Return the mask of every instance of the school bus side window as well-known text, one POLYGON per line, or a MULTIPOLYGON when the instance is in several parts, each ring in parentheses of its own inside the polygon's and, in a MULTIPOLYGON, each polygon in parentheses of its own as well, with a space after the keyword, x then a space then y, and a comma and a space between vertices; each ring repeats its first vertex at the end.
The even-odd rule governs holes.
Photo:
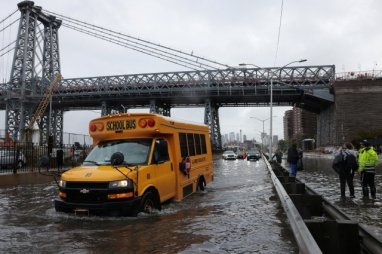
POLYGON ((205 135, 201 134, 203 135, 200 135, 201 141, 202 154, 206 154, 207 153, 206 142, 205 135))
POLYGON ((188 146, 189 154, 190 156, 194 156, 195 154, 194 139, 194 135, 191 133, 187 133, 187 138, 188 146))
POLYGON ((184 133, 179 133, 179 138, 181 153, 181 157, 183 158, 188 156, 187 139, 186 134, 184 133))
POLYGON ((151 161, 155 164, 159 164, 169 160, 168 148, 167 143, 165 140, 156 140, 155 142, 155 146, 153 156, 153 160, 151 161))
POLYGON ((201 154, 201 150, 200 139, 200 135, 198 134, 194 134, 195 144, 196 154, 199 155, 201 154))

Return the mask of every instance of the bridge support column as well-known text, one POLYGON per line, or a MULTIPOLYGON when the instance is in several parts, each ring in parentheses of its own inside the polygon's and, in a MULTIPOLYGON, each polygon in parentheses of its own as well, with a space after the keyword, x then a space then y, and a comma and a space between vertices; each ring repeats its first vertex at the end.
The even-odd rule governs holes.
POLYGON ((49 134, 53 137, 53 145, 55 146, 59 146, 63 144, 63 110, 61 109, 54 109, 56 110, 52 110, 51 122, 49 126, 49 111, 44 115, 40 123, 40 144, 46 144, 48 141, 49 134), (50 125, 50 130, 49 128, 50 125))
POLYGON ((161 114, 161 115, 170 117, 171 113, 170 114, 171 109, 171 105, 164 103, 158 103, 154 100, 150 100, 150 113, 152 113, 161 114))
POLYGON ((220 129, 220 125, 218 111, 218 106, 210 101, 211 100, 207 100, 205 104, 205 110, 204 123, 208 125, 210 130, 211 143, 214 150, 218 150, 222 149, 221 136, 220 129))
POLYGON ((116 114, 125 113, 127 108, 122 105, 110 105, 107 101, 103 101, 101 105, 101 116, 111 115, 112 114, 116 114))

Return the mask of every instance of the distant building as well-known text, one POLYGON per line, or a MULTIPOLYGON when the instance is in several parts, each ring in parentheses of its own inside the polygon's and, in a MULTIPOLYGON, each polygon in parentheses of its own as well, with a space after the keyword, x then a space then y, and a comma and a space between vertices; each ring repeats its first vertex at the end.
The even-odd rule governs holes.
POLYGON ((272 142, 273 146, 277 146, 279 141, 278 139, 278 135, 273 135, 273 137, 272 142))
POLYGON ((283 119, 284 123, 284 139, 286 140, 302 138, 315 138, 317 130, 317 121, 316 114, 302 109, 301 108, 293 107, 293 109, 286 111, 283 119))

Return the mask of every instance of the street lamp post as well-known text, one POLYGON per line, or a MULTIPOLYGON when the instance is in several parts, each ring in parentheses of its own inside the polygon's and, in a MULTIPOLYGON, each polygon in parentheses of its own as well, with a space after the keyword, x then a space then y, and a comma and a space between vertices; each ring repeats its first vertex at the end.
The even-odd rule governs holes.
MULTIPOLYGON (((273 77, 275 74, 275 72, 280 70, 294 63, 298 63, 305 62, 308 60, 306 59, 303 59, 299 60, 293 61, 276 69, 275 71, 272 71, 271 76, 272 74, 270 81, 270 122, 270 135, 269 154, 269 160, 273 159, 272 158, 273 136, 273 132, 272 134, 273 127, 272 125, 273 123, 272 119, 273 117, 273 77)), ((248 66, 246 65, 254 66, 258 68, 260 68, 259 66, 252 64, 248 64, 242 63, 238 65, 241 66, 248 66)))
POLYGON ((264 125, 265 121, 269 120, 271 118, 264 119, 260 119, 256 117, 251 117, 249 118, 253 118, 262 122, 263 128, 262 134, 261 136, 262 144, 261 149, 262 147, 262 151, 263 153, 264 143, 264 137, 263 137, 265 129, 264 131, 264 125))

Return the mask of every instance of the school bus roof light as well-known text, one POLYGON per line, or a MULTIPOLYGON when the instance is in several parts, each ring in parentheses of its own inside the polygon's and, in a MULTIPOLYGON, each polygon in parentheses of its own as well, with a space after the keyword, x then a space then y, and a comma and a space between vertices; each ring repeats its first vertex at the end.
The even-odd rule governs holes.
POLYGON ((89 128, 90 132, 95 132, 97 128, 98 127, 94 124, 91 124, 89 128))
POLYGON ((90 125, 89 128, 90 132, 94 132, 98 130, 98 131, 102 131, 104 128, 104 127, 103 123, 94 123, 90 125))
POLYGON ((146 119, 140 119, 138 123, 141 128, 146 128, 147 126, 150 127, 154 127, 155 125, 155 120, 154 120, 150 118, 146 119))
POLYGON ((138 124, 140 124, 138 125, 142 128, 145 128, 147 126, 147 122, 146 119, 140 119, 138 124))
POLYGON ((151 119, 148 119, 147 122, 148 126, 151 127, 155 126, 155 120, 151 119))

